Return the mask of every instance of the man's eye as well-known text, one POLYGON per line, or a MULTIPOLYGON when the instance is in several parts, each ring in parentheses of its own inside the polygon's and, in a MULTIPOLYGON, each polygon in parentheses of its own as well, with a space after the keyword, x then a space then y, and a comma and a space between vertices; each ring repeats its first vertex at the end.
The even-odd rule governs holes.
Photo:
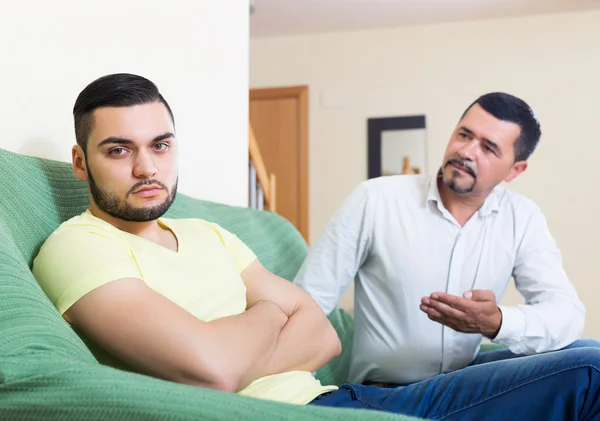
POLYGON ((111 155, 115 156, 122 155, 126 152, 126 149, 124 148, 115 148, 109 151, 109 155, 111 155))
POLYGON ((467 134, 463 133, 459 133, 459 137, 463 138, 463 139, 468 137, 467 134))
POLYGON ((154 145, 154 148, 159 151, 166 151, 169 147, 169 145, 165 143, 158 143, 154 145))

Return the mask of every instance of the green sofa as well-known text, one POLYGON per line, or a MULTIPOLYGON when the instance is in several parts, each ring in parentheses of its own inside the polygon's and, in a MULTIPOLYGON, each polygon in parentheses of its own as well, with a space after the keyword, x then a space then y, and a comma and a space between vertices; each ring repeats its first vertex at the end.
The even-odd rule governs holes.
MULTIPOLYGON (((61 222, 83 211, 88 205, 87 186, 74 177, 70 164, 19 155, 0 149, 0 420, 277 420, 409 420, 413 418, 381 412, 294 405, 263 401, 233 394, 178 384, 118 370, 98 364, 83 342, 57 312, 38 286, 30 270, 32 261, 43 241, 61 222)), ((252 248, 267 268, 287 279, 292 279, 305 257, 307 246, 293 226, 275 214, 196 200, 179 194, 167 217, 198 217, 216 222, 235 233, 252 248)), ((330 318, 342 341, 344 350, 340 356, 316 373, 323 384, 339 384, 345 381, 352 341, 352 317, 338 308, 330 318)))

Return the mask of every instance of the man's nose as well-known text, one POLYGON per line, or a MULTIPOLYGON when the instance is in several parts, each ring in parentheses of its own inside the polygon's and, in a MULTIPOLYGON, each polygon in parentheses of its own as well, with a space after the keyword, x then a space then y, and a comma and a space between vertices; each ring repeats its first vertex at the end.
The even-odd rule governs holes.
POLYGON ((479 146, 479 141, 476 139, 472 139, 472 140, 463 146, 458 152, 461 157, 465 159, 475 160, 478 154, 480 149, 479 146))
POLYGON ((144 152, 140 152, 137 156, 133 170, 135 177, 142 178, 150 178, 155 175, 157 171, 156 166, 153 159, 148 153, 144 152))

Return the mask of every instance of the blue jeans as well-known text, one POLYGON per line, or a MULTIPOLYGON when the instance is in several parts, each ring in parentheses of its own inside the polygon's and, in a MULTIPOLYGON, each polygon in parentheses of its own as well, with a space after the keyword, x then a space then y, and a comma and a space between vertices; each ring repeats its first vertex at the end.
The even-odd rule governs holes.
POLYGON ((518 356, 507 350, 497 350, 479 354, 469 367, 447 374, 441 374, 429 379, 406 386, 391 388, 353 384, 344 384, 336 391, 319 396, 310 404, 325 406, 378 410, 435 420, 486 421, 496 420, 531 421, 600 420, 600 342, 589 340, 580 340, 562 350, 529 356, 518 356))

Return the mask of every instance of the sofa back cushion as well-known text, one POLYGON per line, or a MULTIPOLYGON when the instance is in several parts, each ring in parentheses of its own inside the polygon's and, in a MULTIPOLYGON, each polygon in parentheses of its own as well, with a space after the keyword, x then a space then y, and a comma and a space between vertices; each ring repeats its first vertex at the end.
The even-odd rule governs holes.
POLYGON ((45 238, 65 219, 85 209, 87 201, 86 186, 76 181, 67 164, 61 164, 11 153, 0 149, 0 356, 18 355, 42 350, 64 354, 74 358, 95 361, 91 354, 54 308, 37 284, 30 270, 31 262, 45 238))

